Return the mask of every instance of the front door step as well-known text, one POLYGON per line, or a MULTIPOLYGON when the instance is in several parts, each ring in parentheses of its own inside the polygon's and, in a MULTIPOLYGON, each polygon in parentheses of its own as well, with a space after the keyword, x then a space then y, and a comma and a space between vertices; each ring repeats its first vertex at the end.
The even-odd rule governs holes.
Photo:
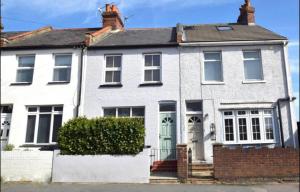
POLYGON ((214 168, 212 164, 208 164, 198 163, 197 164, 193 163, 194 164, 189 164, 188 169, 189 173, 189 177, 193 179, 197 179, 205 181, 209 180, 212 181, 214 180, 214 168))
POLYGON ((155 161, 151 167, 151 172, 177 172, 177 161, 175 160, 168 160, 166 161, 155 161))
POLYGON ((179 182, 178 178, 177 177, 177 173, 175 172, 152 172, 150 178, 150 183, 155 184, 178 184, 179 182))

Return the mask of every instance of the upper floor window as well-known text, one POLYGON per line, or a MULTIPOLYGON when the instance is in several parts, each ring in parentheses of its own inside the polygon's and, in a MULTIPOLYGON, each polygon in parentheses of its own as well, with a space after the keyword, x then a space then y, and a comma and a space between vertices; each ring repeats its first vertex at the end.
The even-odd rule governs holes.
POLYGON ((105 83, 120 83, 121 81, 121 55, 106 55, 105 57, 106 61, 105 76, 105 83))
POLYGON ((61 127, 62 123, 62 120, 63 106, 32 106, 27 108, 28 112, 27 121, 27 129, 26 134, 25 143, 53 143, 57 142, 57 135, 59 127, 61 127))
POLYGON ((144 118, 145 114, 145 108, 143 107, 111 107, 109 108, 105 108, 103 109, 104 117, 135 117, 144 118))
POLYGON ((219 82, 223 81, 222 69, 222 65, 221 52, 205 52, 204 55, 204 80, 207 81, 215 81, 219 82))
POLYGON ((145 54, 144 57, 145 63, 144 80, 146 82, 160 82, 161 80, 161 55, 159 54, 145 54))
POLYGON ((253 51, 243 51, 244 63, 244 70, 245 80, 263 80, 263 76, 261 60, 260 52, 257 50, 253 51))
POLYGON ((35 56, 33 55, 20 55, 22 56, 18 56, 18 65, 16 78, 16 82, 21 83, 31 83, 33 78, 34 67, 35 61, 35 56))
POLYGON ((53 81, 57 81, 68 82, 70 81, 71 68, 72 62, 72 54, 56 54, 55 57, 55 63, 53 75, 53 81))

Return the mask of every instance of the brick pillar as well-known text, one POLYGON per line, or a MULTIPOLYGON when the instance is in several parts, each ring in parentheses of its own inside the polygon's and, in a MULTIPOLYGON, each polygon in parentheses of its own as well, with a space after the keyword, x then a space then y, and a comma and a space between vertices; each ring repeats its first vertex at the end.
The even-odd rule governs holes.
POLYGON ((185 144, 179 144, 176 146, 177 150, 177 175, 179 179, 184 179, 184 180, 188 178, 188 156, 187 145, 185 144))

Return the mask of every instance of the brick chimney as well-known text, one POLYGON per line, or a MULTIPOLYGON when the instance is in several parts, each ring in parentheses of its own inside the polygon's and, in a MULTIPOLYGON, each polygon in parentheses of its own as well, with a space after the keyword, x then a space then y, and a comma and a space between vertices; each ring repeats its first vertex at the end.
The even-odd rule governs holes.
POLYGON ((248 25, 254 25, 255 23, 255 17, 254 12, 255 14, 255 8, 251 6, 250 1, 251 0, 245 0, 245 4, 242 5, 240 9, 240 15, 237 21, 239 24, 248 25))
POLYGON ((116 5, 106 4, 105 12, 102 13, 103 24, 103 28, 109 26, 111 26, 113 30, 120 29, 121 31, 124 27, 124 25, 120 15, 120 13, 116 5))

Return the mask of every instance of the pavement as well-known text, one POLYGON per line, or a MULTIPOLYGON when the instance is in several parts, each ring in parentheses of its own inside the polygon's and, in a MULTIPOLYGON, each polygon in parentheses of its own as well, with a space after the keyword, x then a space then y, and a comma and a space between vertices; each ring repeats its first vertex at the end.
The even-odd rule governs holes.
POLYGON ((212 185, 203 185, 181 184, 172 184, 168 185, 164 184, 97 184, 91 184, 59 183, 1 183, 1 192, 299 192, 299 183, 292 183, 270 184, 248 185, 220 185, 216 184, 212 185))

